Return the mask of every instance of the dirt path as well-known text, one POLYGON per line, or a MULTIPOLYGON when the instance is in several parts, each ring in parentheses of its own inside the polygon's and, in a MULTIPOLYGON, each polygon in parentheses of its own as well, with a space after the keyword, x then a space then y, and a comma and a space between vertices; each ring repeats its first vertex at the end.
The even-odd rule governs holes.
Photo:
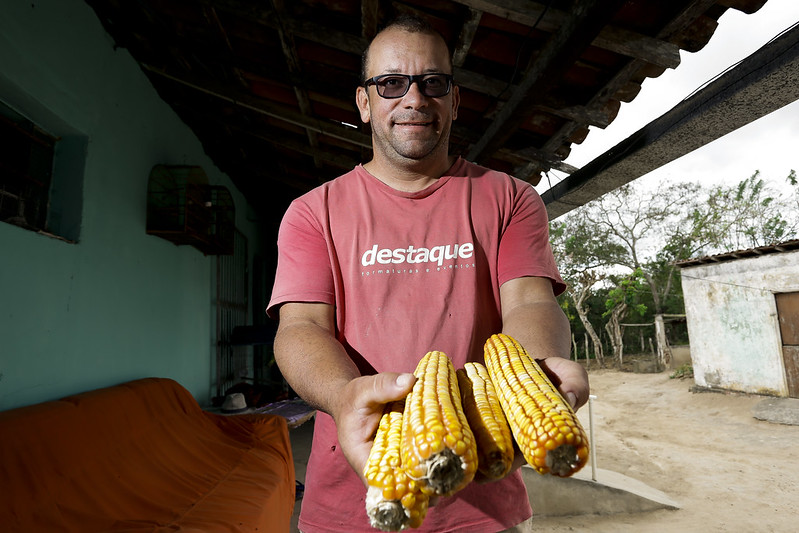
MULTIPOLYGON (((763 422, 752 417, 750 409, 764 398, 755 396, 690 391, 693 380, 670 379, 668 373, 640 374, 611 371, 591 371, 592 393, 598 397, 594 403, 594 425, 597 466, 630 476, 664 492, 681 505, 681 509, 628 515, 592 516, 535 519, 536 530, 557 533, 571 531, 598 533, 729 532, 799 532, 799 427, 763 422)), ((588 406, 580 410, 580 417, 588 430, 588 406)))

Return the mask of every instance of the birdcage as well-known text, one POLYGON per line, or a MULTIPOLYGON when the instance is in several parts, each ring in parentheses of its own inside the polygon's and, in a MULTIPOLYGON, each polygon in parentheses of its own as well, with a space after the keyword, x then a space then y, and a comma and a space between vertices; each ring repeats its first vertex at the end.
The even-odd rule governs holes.
POLYGON ((184 165, 155 165, 151 171, 148 184, 146 233, 163 238, 177 245, 191 245, 207 255, 222 255, 232 253, 235 224, 235 209, 231 195, 225 187, 209 185, 207 176, 201 167, 184 165))

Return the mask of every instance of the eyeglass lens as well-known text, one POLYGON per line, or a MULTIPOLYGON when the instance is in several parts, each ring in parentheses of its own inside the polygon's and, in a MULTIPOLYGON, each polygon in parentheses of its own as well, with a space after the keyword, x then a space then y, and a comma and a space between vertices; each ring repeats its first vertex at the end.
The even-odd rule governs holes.
POLYGON ((404 96, 409 90, 411 83, 416 82, 422 94, 426 96, 435 98, 444 96, 450 92, 450 79, 448 75, 442 74, 433 74, 413 76, 410 75, 392 74, 374 77, 373 81, 376 86, 378 94, 382 97, 387 98, 398 98, 404 96))

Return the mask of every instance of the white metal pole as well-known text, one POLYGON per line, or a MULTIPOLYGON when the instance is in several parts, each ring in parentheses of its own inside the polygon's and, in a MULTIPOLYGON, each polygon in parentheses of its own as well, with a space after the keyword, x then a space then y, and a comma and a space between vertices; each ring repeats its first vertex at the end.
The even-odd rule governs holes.
POLYGON ((592 473, 592 480, 596 482, 597 481, 596 470, 596 445, 594 437, 594 429, 593 406, 593 402, 597 397, 594 395, 589 395, 589 425, 590 443, 589 441, 590 450, 592 473))

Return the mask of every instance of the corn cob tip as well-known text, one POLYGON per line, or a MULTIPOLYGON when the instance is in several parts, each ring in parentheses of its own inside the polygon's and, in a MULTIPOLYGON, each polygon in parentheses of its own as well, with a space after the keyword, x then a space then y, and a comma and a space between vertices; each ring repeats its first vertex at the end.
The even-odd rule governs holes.
POLYGON ((474 437, 463 412, 455 368, 451 361, 442 351, 430 351, 421 359, 415 372, 417 379, 413 389, 406 399, 402 435, 402 462, 408 476, 418 483, 423 493, 448 496, 464 487, 473 479, 477 466, 477 451, 474 437))
POLYGON ((458 489, 463 486, 466 475, 466 466, 460 457, 455 454, 452 450, 446 448, 441 452, 436 454, 423 463, 423 468, 426 472, 425 480, 430 489, 436 494, 449 495, 458 489))
POLYGON ((398 531, 408 527, 415 528, 420 526, 427 512, 428 502, 427 496, 422 494, 416 482, 410 479, 401 464, 401 434, 403 422, 404 401, 397 401, 386 405, 378 426, 368 460, 364 470, 364 476, 369 486, 366 498, 366 511, 372 527, 386 531, 398 531))
POLYGON ((366 504, 366 510, 372 527, 384 531, 399 531, 406 528, 410 518, 403 507, 402 503, 398 500, 384 500, 382 494, 382 489, 372 486, 367 489, 366 504))
POLYGON ((497 393, 484 365, 478 362, 467 362, 464 367, 456 371, 461 392, 463 408, 468 422, 473 432, 477 445, 478 471, 489 479, 499 479, 507 475, 512 466, 514 454, 513 442, 509 426, 500 404, 497 393))
POLYGON ((527 462, 539 473, 567 477, 580 470, 588 461, 589 445, 585 432, 574 412, 539 365, 514 338, 503 334, 490 336, 485 346, 485 359, 488 372, 499 393, 499 398, 515 439, 527 462))
POLYGON ((512 461, 509 463, 507 455, 499 451, 496 451, 486 454, 485 459, 488 466, 480 470, 484 475, 490 479, 500 479, 506 475, 512 465, 512 461))
POLYGON ((580 470, 584 464, 578 453, 578 448, 571 444, 565 444, 547 452, 545 461, 550 474, 561 477, 568 477, 580 470))

